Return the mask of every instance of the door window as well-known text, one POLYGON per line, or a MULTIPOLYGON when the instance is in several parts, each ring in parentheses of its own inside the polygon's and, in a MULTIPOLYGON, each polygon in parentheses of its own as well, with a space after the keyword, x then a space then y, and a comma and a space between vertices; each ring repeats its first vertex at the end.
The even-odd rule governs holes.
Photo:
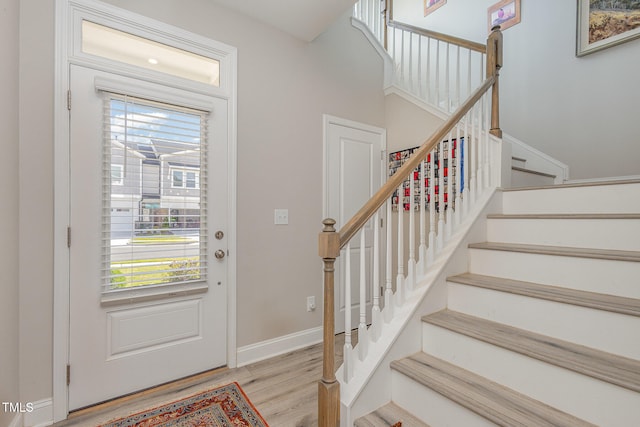
POLYGON ((206 175, 206 113, 181 107, 104 92, 103 189, 103 292, 145 286, 154 286, 205 280, 207 272, 206 249, 206 222, 202 213, 206 211, 207 199, 204 182, 206 175))

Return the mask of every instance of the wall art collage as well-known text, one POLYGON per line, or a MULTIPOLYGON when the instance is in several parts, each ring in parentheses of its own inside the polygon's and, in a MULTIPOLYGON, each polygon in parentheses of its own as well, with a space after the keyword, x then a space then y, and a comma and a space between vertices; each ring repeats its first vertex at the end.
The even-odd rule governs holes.
MULTIPOLYGON (((421 204, 421 194, 424 198, 425 209, 430 209, 432 188, 430 180, 432 180, 431 169, 433 165, 433 192, 435 196, 435 211, 439 213, 440 205, 440 191, 442 190, 445 210, 449 205, 449 185, 451 185, 452 208, 454 199, 455 201, 458 143, 457 139, 452 139, 450 148, 448 139, 438 144, 436 150, 428 154, 426 161, 421 163, 403 182, 399 188, 392 194, 392 210, 397 211, 400 203, 405 211, 409 211, 411 207, 411 186, 414 186, 414 209, 419 211, 421 204), (421 172, 423 164, 425 168, 424 181, 421 172), (441 149, 440 144, 444 144, 442 148, 443 158, 441 162, 441 149), (440 177, 441 172, 443 174, 442 187, 440 177), (433 162, 430 156, 434 155, 433 162)), ((388 165, 388 176, 392 177, 419 147, 415 147, 390 153, 388 165)), ((464 138, 460 138, 460 164, 464 166, 464 138)), ((461 188, 464 192, 464 167, 461 167, 461 188)))

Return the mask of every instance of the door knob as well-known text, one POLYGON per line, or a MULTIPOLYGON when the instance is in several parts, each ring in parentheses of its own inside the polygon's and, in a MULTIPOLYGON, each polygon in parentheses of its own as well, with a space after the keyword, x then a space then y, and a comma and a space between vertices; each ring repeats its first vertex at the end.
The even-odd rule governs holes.
POLYGON ((225 251, 220 249, 218 250, 216 250, 214 254, 217 259, 223 259, 225 256, 225 251))

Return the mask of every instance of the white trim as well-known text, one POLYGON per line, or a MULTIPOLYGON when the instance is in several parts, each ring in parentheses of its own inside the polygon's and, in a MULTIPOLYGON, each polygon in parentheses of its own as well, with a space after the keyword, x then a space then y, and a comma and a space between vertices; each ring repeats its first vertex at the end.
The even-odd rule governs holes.
POLYGON ((384 67, 384 90, 392 86, 394 79, 394 62, 392 58, 380 43, 366 23, 352 16, 351 20, 352 26, 361 31, 374 48, 381 58, 382 58, 384 67))
POLYGON ((22 414, 16 414, 9 424, 8 423, 8 427, 23 427, 23 419, 22 414))
POLYGON ((54 423, 53 418, 53 412, 54 408, 52 399, 44 399, 39 401, 33 402, 33 406, 34 410, 31 412, 24 413, 24 421, 23 423, 25 427, 43 427, 52 425, 54 423))
POLYGON ((66 243, 69 220, 69 113, 67 109, 67 92, 69 85, 69 67, 71 63, 82 64, 97 69, 105 69, 105 61, 84 56, 74 56, 74 48, 79 40, 74 40, 73 24, 77 19, 89 15, 108 25, 115 23, 121 30, 124 25, 134 27, 137 34, 153 39, 161 39, 165 44, 178 45, 193 52, 209 56, 213 53, 220 58, 221 84, 219 88, 151 72, 141 72, 129 66, 116 66, 111 70, 121 75, 135 77, 137 73, 144 74, 145 80, 188 90, 227 100, 228 132, 228 195, 227 228, 229 257, 227 257, 227 365, 234 368, 237 363, 236 335, 237 331, 236 283, 237 213, 237 50, 233 47, 161 22, 94 0, 55 0, 54 155, 54 239, 53 356, 53 398, 48 400, 51 413, 48 418, 54 422, 65 420, 68 415, 68 388, 66 384, 66 366, 69 360, 69 297, 69 251, 66 243))
POLYGON ((395 85, 393 85, 385 90, 385 95, 395 94, 405 100, 414 104, 420 108, 440 119, 444 121, 449 118, 450 114, 443 110, 425 102, 395 85))
POLYGON ((290 334, 238 348, 237 355, 237 366, 240 367, 267 359, 322 342, 323 338, 323 327, 318 327, 290 334))
POLYGON ((593 183, 609 182, 614 181, 621 181, 640 180, 640 175, 632 175, 628 176, 605 177, 597 178, 573 179, 565 180, 565 184, 593 183))
POLYGON ((556 184, 563 183, 569 179, 569 166, 554 158, 540 151, 511 135, 504 133, 502 138, 512 144, 512 152, 514 156, 524 157, 528 163, 526 167, 535 171, 549 173, 556 176, 556 184))

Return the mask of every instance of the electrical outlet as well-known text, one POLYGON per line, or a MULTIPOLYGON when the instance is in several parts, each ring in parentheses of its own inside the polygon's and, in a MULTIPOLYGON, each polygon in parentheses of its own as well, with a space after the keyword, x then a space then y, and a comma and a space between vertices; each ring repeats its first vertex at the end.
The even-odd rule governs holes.
POLYGON ((307 311, 310 312, 315 310, 316 308, 316 303, 315 296, 311 296, 307 297, 307 311))
POLYGON ((274 224, 279 225, 287 225, 288 223, 288 209, 275 209, 274 212, 274 224))

